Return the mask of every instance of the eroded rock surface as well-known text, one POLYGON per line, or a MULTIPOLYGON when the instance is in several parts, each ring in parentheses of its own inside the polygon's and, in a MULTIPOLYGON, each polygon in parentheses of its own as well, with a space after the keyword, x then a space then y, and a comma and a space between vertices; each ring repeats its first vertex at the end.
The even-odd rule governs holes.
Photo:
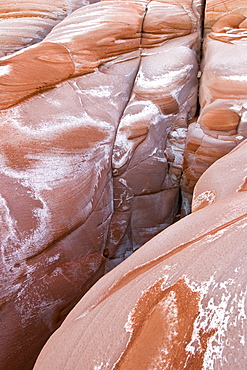
MULTIPOLYGON (((245 17, 247 16, 247 7, 246 0, 206 0, 205 7, 205 20, 204 24, 205 30, 206 35, 212 28, 215 23, 221 18, 226 16, 230 18, 231 28, 235 26, 235 20, 241 15, 245 17)), ((229 24, 226 26, 229 27, 229 24)))
POLYGON ((0 175, 1 229, 1 317, 2 323, 0 368, 31 369, 37 355, 47 338, 60 324, 68 312, 96 280, 135 249, 173 221, 177 211, 177 202, 188 118, 193 118, 196 109, 198 52, 200 45, 200 16, 201 2, 184 0, 178 4, 168 1, 105 1, 78 9, 52 29, 44 40, 0 60, 0 145, 1 171, 0 175))
MULTIPOLYGON (((196 183, 204 171, 219 158, 226 154, 247 137, 247 123, 246 119, 247 107, 247 70, 245 61, 247 49, 246 37, 247 31, 247 22, 245 16, 240 13, 230 13, 223 16, 213 25, 211 33, 206 38, 204 44, 204 55, 202 63, 202 76, 200 84, 200 100, 201 110, 198 120, 189 125, 185 154, 184 171, 182 185, 185 197, 190 201, 193 189, 196 183)), ((236 11, 240 10, 236 6, 236 11)))
POLYGON ((88 5, 92 1, 82 0, 57 0, 52 2, 51 0, 32 1, 22 0, 9 0, 7 1, 1 0, 0 5, 0 57, 13 53, 25 47, 39 42, 44 39, 47 34, 51 31, 53 27, 74 11, 84 5, 88 5))
POLYGON ((42 351, 34 368, 36 370, 45 370, 49 365, 54 369, 144 369, 239 369, 245 368, 247 327, 246 316, 246 250, 245 241, 247 236, 246 189, 246 160, 247 140, 229 154, 220 159, 203 174, 195 189, 193 203, 193 213, 174 224, 152 239, 120 265, 98 281, 83 298, 48 342, 42 351))
POLYGON ((197 66, 200 35, 199 28, 200 2, 193 2, 194 8, 186 8, 187 2, 176 4, 172 2, 149 3, 143 25, 143 34, 141 40, 141 56, 137 75, 133 84, 131 95, 118 126, 112 156, 114 199, 114 212, 111 222, 108 236, 107 247, 109 259, 122 258, 127 254, 138 248, 158 232, 162 230, 173 222, 177 211, 185 141, 187 132, 187 122, 194 117, 197 103, 197 66))

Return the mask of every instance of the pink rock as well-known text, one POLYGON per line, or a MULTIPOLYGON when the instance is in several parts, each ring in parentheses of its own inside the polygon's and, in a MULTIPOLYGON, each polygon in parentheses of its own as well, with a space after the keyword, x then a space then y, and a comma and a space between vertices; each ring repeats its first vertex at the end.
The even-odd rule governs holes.
POLYGON ((1 254, 2 305, 1 318, 3 325, 1 332, 2 354, 0 360, 0 367, 6 369, 31 369, 39 351, 49 336, 61 323, 69 311, 81 297, 104 273, 173 221, 177 211, 177 202, 188 118, 193 118, 196 108, 197 82, 197 59, 200 37, 200 0, 191 3, 185 0, 178 5, 168 1, 150 3, 146 1, 118 2, 106 1, 78 9, 55 27, 43 41, 0 60, 0 152, 1 170, 0 174, 1 254), (172 25, 176 11, 182 18, 181 28, 177 21, 172 25), (160 21, 164 15, 164 28, 160 21))
POLYGON ((246 123, 247 79, 247 71, 245 62, 247 49, 246 38, 246 29, 241 26, 245 17, 241 14, 230 14, 224 16, 217 21, 214 26, 211 33, 206 37, 204 45, 204 55, 202 63, 202 75, 200 85, 200 100, 201 110, 197 122, 193 122, 189 127, 185 151, 184 166, 184 172, 182 182, 182 186, 185 198, 190 200, 194 186, 202 174, 211 164, 234 148, 243 140, 247 137, 246 123))
MULTIPOLYGON (((244 0, 207 0, 205 6, 205 24, 204 22, 205 30, 205 34, 209 33, 212 27, 222 16, 226 16, 232 19, 236 18, 240 19, 239 15, 243 15, 245 17, 247 16, 247 12, 246 1, 244 0), (235 15, 238 14, 238 16, 235 15)), ((234 26, 236 23, 235 23, 231 21, 231 22, 234 26)))
POLYGON ((246 353, 246 253, 247 221, 246 206, 246 163, 245 156, 247 145, 246 141, 229 154, 212 165, 201 177, 195 189, 193 204, 195 212, 166 229, 146 244, 125 261, 97 282, 72 311, 61 326, 49 340, 43 349, 35 365, 34 370, 55 369, 156 369, 209 368, 240 369, 245 367, 246 353))
POLYGON ((7 1, 2 1, 0 5, 0 57, 7 55, 22 49, 23 48, 41 41, 50 32, 52 28, 75 10, 90 3, 86 0, 68 0, 64 1, 60 0, 53 1, 49 0, 34 1, 18 0, 9 0, 7 1))
POLYGON ((183 163, 183 155, 187 129, 187 121, 195 116, 197 101, 197 55, 199 48, 200 35, 198 20, 200 16, 200 3, 196 2, 189 12, 184 9, 188 5, 186 1, 177 5, 172 2, 152 2, 148 4, 143 26, 144 32, 141 41, 142 50, 139 68, 133 87, 130 98, 121 118, 117 131, 112 156, 114 199, 114 213, 112 217, 107 244, 107 255, 110 260, 107 264, 110 268, 120 260, 142 245, 153 236, 172 223, 177 213, 180 181, 183 163), (178 21, 173 22, 176 13, 186 22, 178 25, 178 21))

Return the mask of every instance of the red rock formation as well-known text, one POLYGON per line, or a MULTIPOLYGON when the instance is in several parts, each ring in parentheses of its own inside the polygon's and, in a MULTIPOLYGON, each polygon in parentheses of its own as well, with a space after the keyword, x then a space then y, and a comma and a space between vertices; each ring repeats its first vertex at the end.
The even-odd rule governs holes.
POLYGON ((220 159, 203 174, 195 189, 193 203, 193 213, 171 226, 147 243, 125 261, 97 282, 72 311, 61 326, 49 340, 43 349, 33 370, 60 369, 130 369, 241 369, 245 367, 247 353, 245 343, 247 335, 246 316, 246 248, 245 241, 247 236, 246 189, 246 160, 247 140, 229 154, 220 159))
POLYGON ((79 9, 55 27, 43 41, 0 60, 0 150, 1 274, 1 320, 3 324, 0 340, 2 344, 0 367, 4 369, 30 369, 40 348, 48 337, 58 326, 75 303, 104 272, 106 257, 111 261, 107 267, 112 268, 112 259, 122 260, 131 251, 173 221, 176 211, 174 203, 178 193, 187 121, 195 113, 196 97, 197 52, 199 45, 199 25, 200 1, 184 1, 177 5, 170 1, 150 2, 144 1, 106 1, 79 9), (116 246, 111 235, 120 231, 120 243, 116 246), (178 13, 180 22, 173 22, 178 13), (155 211, 150 209, 156 204, 155 211))
POLYGON ((25 47, 41 41, 51 30, 54 26, 75 10, 90 2, 86 0, 58 0, 54 1, 48 0, 35 1, 19 0, 9 0, 0 2, 0 57, 14 52, 20 50, 25 47))
POLYGON ((107 251, 109 259, 114 259, 108 263, 110 267, 143 244, 158 232, 162 230, 173 222, 177 209, 184 148, 187 129, 187 121, 195 116, 197 97, 197 53, 199 49, 199 26, 200 6, 199 2, 193 2, 194 8, 188 8, 188 2, 178 4, 171 1, 151 2, 148 6, 143 25, 143 35, 141 41, 142 50, 139 68, 133 87, 132 93, 118 126, 112 157, 114 197, 114 213, 112 217, 107 244, 107 251))
POLYGON ((202 174, 211 164, 234 148, 238 144, 247 137, 246 109, 247 93, 247 70, 245 61, 247 50, 246 35, 247 31, 245 17, 240 14, 227 14, 219 19, 214 25, 211 33, 207 36, 204 46, 204 58, 202 64, 202 75, 200 87, 200 97, 201 111, 198 120, 190 125, 188 132, 185 154, 184 171, 182 187, 186 196, 190 199, 194 186, 197 181, 202 174))
POLYGON ((231 27, 235 27, 234 19, 239 18, 239 15, 247 16, 247 6, 245 0, 206 0, 205 9, 205 19, 204 23, 205 29, 205 35, 210 31, 212 27, 221 17, 225 16, 229 16, 231 19, 231 27))

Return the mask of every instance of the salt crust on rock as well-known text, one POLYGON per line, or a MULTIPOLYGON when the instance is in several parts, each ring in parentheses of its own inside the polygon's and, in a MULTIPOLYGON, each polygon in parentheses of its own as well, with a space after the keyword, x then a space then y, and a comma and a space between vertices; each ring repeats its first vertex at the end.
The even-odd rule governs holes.
POLYGON ((144 369, 241 369, 245 367, 247 326, 246 317, 246 250, 245 241, 247 236, 246 191, 242 188, 246 181, 246 160, 247 140, 229 154, 220 159, 203 174, 195 189, 193 205, 198 205, 199 198, 204 199, 203 194, 214 193, 214 201, 205 204, 198 210, 168 228, 155 237, 120 265, 97 282, 70 313, 62 325, 49 340, 43 349, 33 370, 44 370, 51 366, 53 370, 60 369, 144 369))

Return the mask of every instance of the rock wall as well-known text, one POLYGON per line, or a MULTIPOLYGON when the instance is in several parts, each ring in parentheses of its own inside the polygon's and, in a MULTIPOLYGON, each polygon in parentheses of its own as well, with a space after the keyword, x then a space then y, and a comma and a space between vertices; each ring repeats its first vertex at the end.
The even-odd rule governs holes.
MULTIPOLYGON (((42 41, 0 59, 0 146, 1 180, 0 184, 1 220, 1 317, 2 327, 0 338, 2 345, 0 367, 6 369, 31 369, 38 353, 49 336, 61 323, 69 311, 87 290, 109 269, 174 220, 178 206, 179 183, 181 175, 187 123, 195 114, 197 94, 197 65, 200 43, 200 1, 185 0, 178 5, 170 1, 148 2, 150 1, 105 1, 80 8, 60 22, 42 41)), ((37 42, 31 27, 30 42, 37 42)), ((19 43, 18 48, 26 45, 19 43)))
POLYGON ((238 369, 245 368, 247 352, 245 343, 247 336, 246 307, 246 260, 247 256, 245 242, 247 236, 246 189, 246 160, 247 140, 229 154, 218 160, 203 174, 196 186, 192 205, 193 213, 169 227, 147 243, 121 264, 97 282, 72 311, 61 326, 49 340, 43 349, 34 368, 35 370, 56 369, 122 369, 126 370, 137 369, 149 370, 154 369, 238 369))
MULTIPOLYGON (((198 67, 200 60, 201 16, 203 2, 199 0, 159 0, 103 1, 93 4, 76 1, 52 3, 47 0, 40 5, 31 1, 0 6, 4 15, 0 26, 9 30, 2 39, 0 66, 0 188, 1 300, 0 368, 30 370, 41 348, 52 332, 58 328, 70 310, 99 278, 175 220, 178 211, 181 185, 185 201, 183 207, 187 212, 195 183, 211 164, 234 148, 246 137, 246 14, 243 2, 222 2, 207 1, 205 23, 210 30, 204 45, 200 91, 201 114, 196 119, 198 67), (29 24, 19 32, 17 25, 29 24)), ((44 350, 36 367, 99 369, 161 368, 167 364, 174 368, 224 367, 229 368, 243 367, 245 330, 244 301, 244 254, 245 220, 244 205, 246 185, 244 160, 245 142, 228 156, 216 163, 202 177, 195 190, 192 208, 195 213, 176 223, 151 241, 139 252, 104 277, 84 298, 44 350), (229 347, 236 347, 239 353, 231 357, 229 347), (151 345, 147 338, 156 330, 151 345), (234 338, 240 338, 238 347, 234 338)))
POLYGON ((105 253, 110 260, 107 266, 110 268, 142 245, 153 236, 173 222, 178 209, 179 191, 188 121, 194 117, 197 105, 197 72, 198 56, 200 45, 200 29, 199 24, 201 5, 198 1, 191 2, 185 1, 178 4, 171 1, 151 2, 147 5, 146 15, 142 26, 141 51, 137 73, 130 96, 118 126, 112 154, 113 185, 114 193, 114 211, 111 221, 105 253))
MULTIPOLYGON (((235 13, 230 12, 224 15, 213 25, 212 30, 205 39, 204 44, 202 67, 202 75, 200 83, 200 111, 199 118, 189 126, 185 151, 183 179, 181 184, 185 202, 184 207, 188 213, 190 209, 189 205, 195 184, 206 169, 219 158, 226 154, 247 137, 247 124, 246 119, 247 107, 246 103, 247 99, 247 70, 245 62, 247 49, 246 38, 247 28, 247 21, 243 14, 237 13, 238 7, 234 8, 235 13)), ((213 6, 214 2, 209 1, 206 10, 206 19, 211 15, 210 10, 213 6)))

